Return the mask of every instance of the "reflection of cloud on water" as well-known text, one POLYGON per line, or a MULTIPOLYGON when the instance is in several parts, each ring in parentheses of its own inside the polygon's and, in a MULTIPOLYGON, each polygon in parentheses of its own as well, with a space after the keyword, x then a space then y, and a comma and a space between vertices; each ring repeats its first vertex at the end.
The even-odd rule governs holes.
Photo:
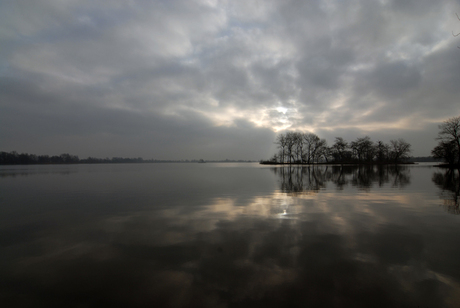
POLYGON ((333 202, 333 196, 319 193, 316 198, 295 198, 288 194, 275 193, 270 197, 256 197, 243 206, 229 198, 218 198, 209 204, 192 211, 181 207, 107 218, 77 232, 71 227, 52 237, 36 240, 37 248, 48 251, 39 257, 29 256, 9 276, 10 281, 27 281, 27 286, 39 288, 40 292, 28 295, 37 303, 48 304, 49 289, 58 295, 62 304, 72 297, 79 304, 132 304, 131 306, 153 305, 183 307, 192 305, 204 306, 224 306, 229 303, 250 307, 257 301, 267 302, 267 306, 289 305, 296 306, 312 305, 372 307, 425 305, 436 307, 456 307, 445 300, 445 293, 456 297, 460 289, 456 280, 430 267, 429 257, 426 253, 426 239, 419 234, 421 226, 405 226, 402 222, 404 215, 389 223, 395 216, 391 211, 402 211, 393 205, 409 201, 383 194, 372 197, 364 194, 356 199, 347 194, 333 202), (369 203, 386 198, 389 212, 370 212, 369 203), (367 221, 357 225, 365 214, 367 221), (286 216, 294 216, 296 220, 282 219, 286 216), (89 232, 87 238, 79 232, 89 232), (327 199, 333 203, 326 207, 327 199))
POLYGON ((356 194, 352 193, 341 193, 338 199, 336 194, 325 191, 314 195, 294 195, 276 192, 271 195, 255 197, 243 205, 231 198, 221 198, 213 199, 208 205, 199 207, 192 211, 187 206, 158 210, 151 213, 142 213, 137 216, 133 216, 128 220, 124 217, 107 221, 108 230, 118 230, 111 235, 124 243, 142 242, 148 245, 173 245, 193 241, 201 234, 214 232, 224 225, 232 223, 237 227, 245 228, 256 220, 264 221, 268 219, 272 222, 271 228, 278 228, 283 225, 281 220, 291 220, 288 225, 293 229, 300 223, 322 221, 317 226, 321 231, 347 235, 347 245, 354 245, 356 235, 364 229, 368 232, 377 232, 380 226, 392 223, 405 224, 406 216, 393 215, 394 208, 404 208, 410 211, 422 207, 430 206, 425 195, 418 193, 413 193, 409 195, 398 195, 381 192, 356 194))
POLYGON ((442 219, 430 221, 433 225, 428 228, 422 214, 414 213, 416 207, 427 207, 433 202, 420 192, 390 194, 383 190, 367 191, 350 188, 342 190, 319 190, 313 193, 294 193, 277 190, 273 193, 246 198, 244 202, 236 197, 221 197, 210 199, 198 205, 185 202, 170 207, 150 208, 113 215, 92 217, 84 222, 59 226, 59 233, 42 228, 16 245, 9 243, 5 255, 21 254, 21 261, 10 259, 4 276, 5 286, 2 294, 26 294, 29 301, 41 306, 73 304, 83 306, 117 306, 224 307, 228 306, 253 307, 258 304, 268 307, 290 306, 381 307, 403 306, 456 307, 459 292, 460 271, 456 270, 460 251, 457 244, 460 236, 447 229, 444 243, 429 232, 444 227, 442 219), (450 253, 438 253, 447 246, 450 253))

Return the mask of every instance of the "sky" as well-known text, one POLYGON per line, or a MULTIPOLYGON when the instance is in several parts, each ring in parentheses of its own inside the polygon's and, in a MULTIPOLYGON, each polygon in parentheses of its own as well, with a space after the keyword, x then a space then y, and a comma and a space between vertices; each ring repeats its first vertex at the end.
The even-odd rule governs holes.
POLYGON ((312 132, 332 144, 337 136, 349 141, 368 135, 373 141, 403 138, 411 144, 414 156, 428 156, 437 142, 438 125, 448 118, 460 115, 460 36, 454 37, 460 30, 460 0, 253 0, 172 0, 164 1, 130 0, 13 0, 0 0, 0 150, 55 155, 66 153, 87 157, 142 157, 146 159, 267 159, 277 150, 274 142, 277 135, 288 131, 312 132))

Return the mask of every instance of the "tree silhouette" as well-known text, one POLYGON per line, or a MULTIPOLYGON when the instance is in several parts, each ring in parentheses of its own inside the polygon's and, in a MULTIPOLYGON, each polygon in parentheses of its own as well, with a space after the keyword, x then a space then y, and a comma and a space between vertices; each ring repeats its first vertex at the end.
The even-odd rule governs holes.
MULTIPOLYGON (((456 34, 455 35, 453 31, 452 30, 452 34, 455 38, 456 37, 460 35, 460 32, 456 34)), ((460 18, 458 14, 456 13, 457 18, 460 20, 460 18)), ((456 47, 460 49, 460 46, 458 46, 456 47)))
POLYGON ((442 147, 444 152, 444 157, 439 157, 444 159, 450 164, 448 156, 452 155, 452 153, 456 153, 456 160, 452 163, 460 163, 460 116, 456 117, 450 118, 438 126, 440 130, 436 139, 440 140, 440 144, 432 151, 440 152, 438 147, 442 147))
POLYGON ((361 137, 350 143, 346 141, 341 137, 336 137, 333 145, 329 147, 326 140, 319 137, 313 133, 288 132, 283 134, 278 135, 275 142, 278 146, 279 152, 271 157, 268 161, 261 161, 262 164, 293 163, 298 164, 332 163, 349 164, 369 164, 376 163, 380 164, 395 163, 400 163, 407 159, 411 150, 411 145, 403 139, 391 140, 389 145, 381 141, 374 143, 369 136, 361 137))
POLYGON ((400 162, 402 160, 407 159, 411 151, 411 145, 404 140, 404 139, 401 138, 397 140, 390 140, 390 155, 391 157, 394 161, 396 163, 400 162))

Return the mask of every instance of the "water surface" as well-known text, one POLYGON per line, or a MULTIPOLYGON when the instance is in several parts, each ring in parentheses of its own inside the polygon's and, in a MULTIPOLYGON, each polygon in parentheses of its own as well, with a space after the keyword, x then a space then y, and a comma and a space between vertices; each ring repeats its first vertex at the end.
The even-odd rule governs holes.
POLYGON ((0 166, 0 304, 4 307, 146 307, 278 307, 282 306, 367 307, 457 307, 460 302, 460 217, 458 208, 459 182, 458 171, 449 172, 429 165, 369 167, 335 166, 299 167, 273 167, 254 164, 185 164, 0 166))

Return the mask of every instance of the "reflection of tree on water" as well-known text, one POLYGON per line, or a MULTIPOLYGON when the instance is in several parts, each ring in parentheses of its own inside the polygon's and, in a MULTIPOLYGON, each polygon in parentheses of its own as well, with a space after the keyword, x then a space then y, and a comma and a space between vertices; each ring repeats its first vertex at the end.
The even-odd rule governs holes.
POLYGON ((318 166, 299 167, 293 166, 287 166, 289 167, 272 168, 271 170, 279 177, 280 181, 280 190, 283 192, 298 193, 308 191, 312 192, 316 192, 325 187, 328 171, 328 167, 322 168, 318 166))
POLYGON ((336 188, 342 190, 345 186, 350 185, 368 190, 375 184, 380 187, 390 182, 393 187, 403 187, 410 183, 410 177, 409 168, 405 166, 392 165, 376 166, 369 165, 351 166, 317 166, 295 166, 279 167, 270 169, 280 178, 280 190, 283 192, 295 193, 308 192, 316 192, 325 187, 328 182, 335 184, 336 188))
POLYGON ((454 170, 451 169, 444 172, 446 173, 436 172, 433 175, 432 180, 437 186, 441 188, 440 196, 443 200, 443 204, 445 208, 449 213, 456 214, 460 214, 459 202, 460 188, 460 179, 459 170, 454 170))

